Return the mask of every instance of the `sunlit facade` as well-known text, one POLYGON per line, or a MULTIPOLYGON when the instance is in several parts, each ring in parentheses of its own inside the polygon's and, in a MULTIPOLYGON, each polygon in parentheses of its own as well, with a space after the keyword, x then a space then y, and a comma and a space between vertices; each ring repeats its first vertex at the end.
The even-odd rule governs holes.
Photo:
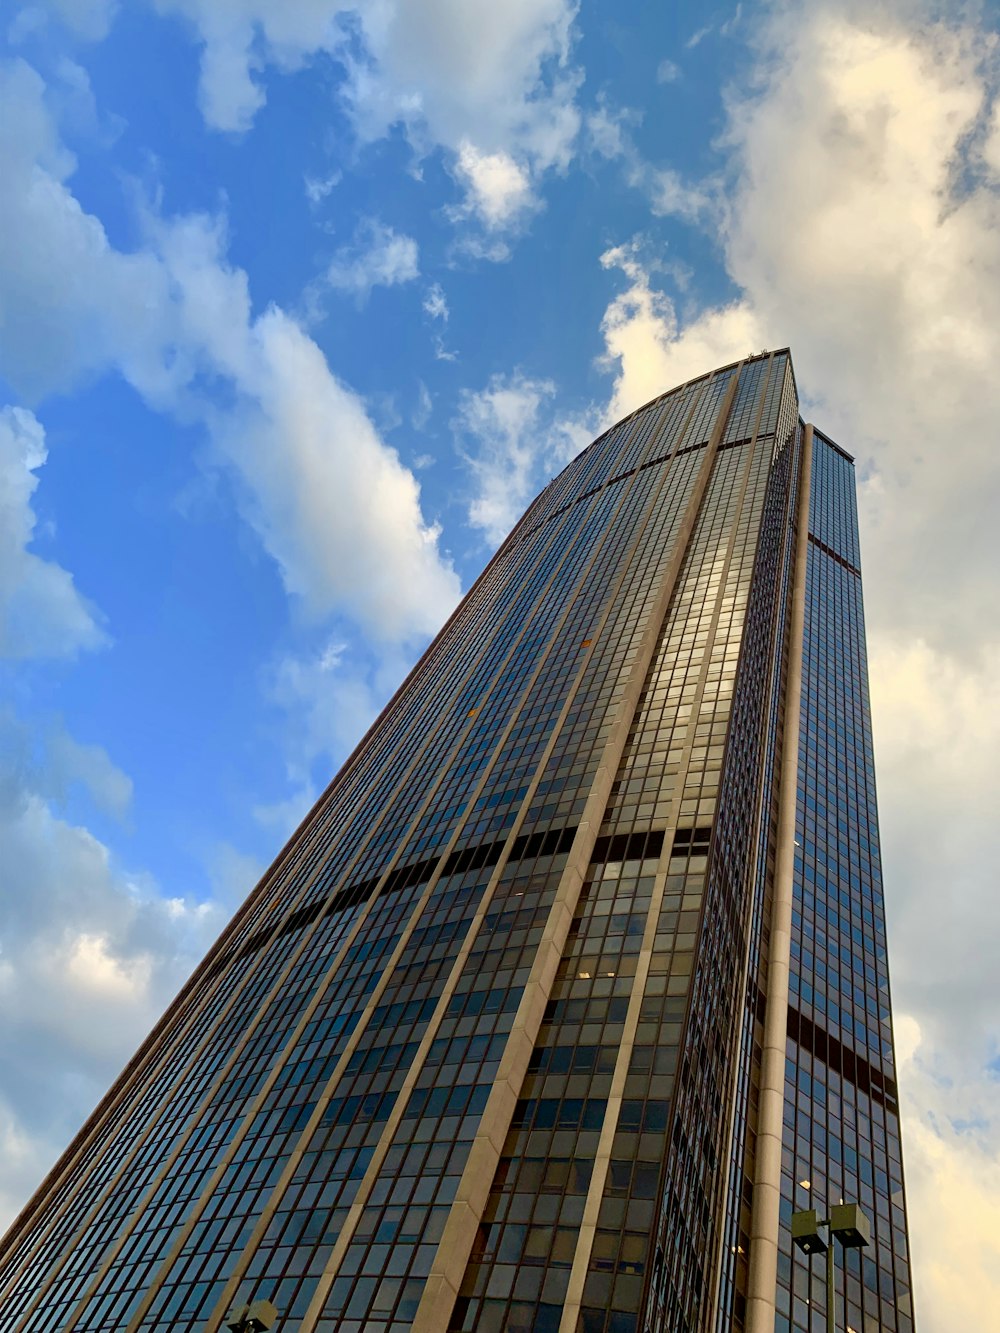
POLYGON ((838 1268, 838 1321, 858 1333, 913 1333, 878 846, 853 466, 839 446, 800 420, 790 356, 782 351, 752 357, 672 390, 610 429, 574 460, 537 498, 8 1235, 0 1253, 1 1333, 218 1330, 230 1306, 260 1297, 277 1306, 279 1333, 713 1333, 822 1328, 826 1305, 821 1268, 791 1250, 791 1210, 857 1199, 873 1222, 873 1245, 838 1268), (777 1098, 777 1157, 758 1149, 766 1097, 777 1098))

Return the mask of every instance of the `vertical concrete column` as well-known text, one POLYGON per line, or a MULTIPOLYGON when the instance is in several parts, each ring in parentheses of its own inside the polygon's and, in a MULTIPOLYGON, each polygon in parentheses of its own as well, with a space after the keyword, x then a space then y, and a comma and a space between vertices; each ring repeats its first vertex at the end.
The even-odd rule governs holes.
POLYGON ((769 937, 763 1049, 751 1219, 746 1333, 774 1333, 779 1223, 784 1086, 794 874, 794 865, 809 509, 813 431, 810 424, 804 430, 796 521, 796 532, 780 784, 777 853, 769 937))

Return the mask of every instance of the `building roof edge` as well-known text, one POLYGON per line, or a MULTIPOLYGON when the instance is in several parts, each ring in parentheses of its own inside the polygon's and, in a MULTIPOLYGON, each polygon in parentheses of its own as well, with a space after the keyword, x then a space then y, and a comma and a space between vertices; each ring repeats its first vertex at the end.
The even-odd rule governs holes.
POLYGON ((814 435, 818 435, 823 441, 827 445, 840 455, 853 466, 856 458, 834 441, 828 435, 813 424, 811 423, 814 435))

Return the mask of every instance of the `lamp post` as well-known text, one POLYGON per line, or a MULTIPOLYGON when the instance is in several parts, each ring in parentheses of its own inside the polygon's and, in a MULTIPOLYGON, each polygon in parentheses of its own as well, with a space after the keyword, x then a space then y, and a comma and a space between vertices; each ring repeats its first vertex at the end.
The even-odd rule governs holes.
POLYGON ((268 1333, 276 1321, 278 1313, 274 1305, 268 1300, 257 1300, 250 1303, 243 1303, 230 1308, 225 1317, 225 1325, 233 1333, 268 1333))
POLYGON ((820 1219, 816 1210, 801 1211, 793 1214, 791 1220, 791 1235, 794 1244, 807 1256, 826 1252, 827 1333, 836 1333, 834 1307, 835 1293, 834 1236, 844 1249, 861 1249, 870 1244, 870 1222, 857 1203, 842 1203, 831 1208, 829 1218, 820 1219), (829 1237, 824 1236, 824 1231, 829 1231, 829 1237))

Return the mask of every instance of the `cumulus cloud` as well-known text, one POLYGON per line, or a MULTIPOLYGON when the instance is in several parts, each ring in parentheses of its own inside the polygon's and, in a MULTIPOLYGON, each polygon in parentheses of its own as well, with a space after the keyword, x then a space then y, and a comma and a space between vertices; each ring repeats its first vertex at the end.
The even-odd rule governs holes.
POLYGON ((579 123, 573 99, 580 77, 570 66, 571 31, 576 7, 565 0, 506 0, 496 5, 473 7, 460 0, 423 0, 417 3, 361 6, 358 12, 367 49, 353 67, 349 96, 364 137, 380 137, 392 124, 403 123, 416 145, 438 143, 455 150, 465 139, 483 152, 520 149, 538 168, 566 167, 579 123))
POLYGON ((117 369, 154 406, 205 423, 218 461, 234 479, 242 511, 279 567, 286 587, 314 617, 343 609, 377 637, 392 640, 433 631, 459 595, 458 578, 438 547, 439 530, 422 518, 417 480, 379 436, 360 399, 333 375, 318 347, 286 313, 273 307, 254 317, 246 275, 226 262, 224 226, 204 216, 147 220, 148 244, 132 255, 113 248, 97 218, 84 212, 66 184, 74 164, 58 141, 39 77, 21 61, 0 69, 0 128, 0 227, 10 244, 0 262, 0 359, 14 388, 36 394, 65 387, 88 374, 117 369))
POLYGON ((643 157, 635 143, 632 130, 642 119, 633 109, 612 107, 606 98, 599 98, 596 108, 586 116, 586 136, 589 147, 601 157, 619 162, 626 184, 645 195, 652 213, 659 217, 676 217, 687 222, 696 222, 709 215, 720 189, 720 182, 710 178, 700 182, 688 182, 671 166, 659 166, 643 157))
POLYGON ((455 172, 465 187, 466 203, 460 208, 452 211, 458 216, 474 216, 489 231, 503 230, 523 221, 525 215, 537 206, 527 168, 517 162, 510 153, 502 150, 491 153, 479 152, 471 142, 464 140, 459 146, 455 172))
POLYGON ((245 408, 216 420, 212 428, 216 444, 244 481, 243 510, 280 566, 286 585, 317 618, 342 608, 377 639, 396 640, 433 632, 449 612, 460 592, 457 575, 438 550, 439 528, 424 523, 416 478, 379 438, 360 401, 332 376, 319 349, 288 317, 273 309, 253 324, 252 351, 258 376, 242 385, 247 393, 245 408))
POLYGON ((447 322, 450 313, 448 304, 443 290, 439 283, 434 283, 427 291, 423 303, 423 310, 432 319, 447 322))
POLYGON ((890 871, 891 941, 895 957, 894 980, 906 1003, 918 1013, 927 1041, 970 1057, 1000 1041, 1000 1024, 997 1020, 996 942, 1000 939, 1000 908, 990 867, 996 847, 995 816, 1000 804, 1000 644, 991 645, 971 661, 954 652, 933 649, 926 641, 894 638, 875 625, 870 666, 879 776, 883 794, 881 814, 886 860, 890 871))
POLYGON ((991 297, 1000 263, 1000 199, 991 183, 964 184, 975 128, 989 114, 989 89, 974 32, 940 26, 913 30, 890 20, 857 23, 824 8, 794 32, 781 79, 733 105, 730 134, 743 171, 728 227, 729 266, 764 326, 795 342, 797 369, 830 429, 853 441, 870 481, 864 491, 867 551, 883 571, 868 595, 879 622, 946 641, 976 642, 998 613, 995 509, 1000 496, 1000 460, 987 443, 995 416, 989 387, 998 338, 991 297), (796 217, 779 222, 764 196, 795 185, 796 217))
POLYGON ((99 220, 83 211, 65 183, 75 169, 75 160, 60 141, 43 82, 34 69, 20 59, 0 62, 0 219, 4 240, 0 264, 0 358, 6 379, 30 401, 48 392, 65 389, 120 357, 130 374, 151 380, 151 368, 145 363, 151 321, 167 302, 166 275, 154 257, 145 253, 128 254, 113 250, 99 220))
POLYGON ((481 529, 491 545, 501 541, 531 499, 560 468, 603 429, 676 384, 702 373, 707 368, 759 351, 760 325, 744 301, 706 312, 694 322, 683 324, 673 299, 656 282, 663 266, 648 259, 642 237, 636 237, 601 254, 600 261, 605 270, 621 272, 626 282, 607 307, 600 326, 605 347, 598 364, 615 375, 608 402, 568 414, 554 411, 555 384, 519 373, 493 376, 484 389, 463 391, 453 426, 460 451, 475 482, 468 506, 469 523, 481 529))
POLYGON ((0 408, 0 657, 15 658, 71 656, 81 649, 97 647, 106 640, 95 613, 77 590, 71 574, 56 563, 44 559, 30 549, 37 521, 30 502, 38 484, 37 473, 47 458, 43 428, 32 413, 19 407, 0 408))
POLYGON ((157 0, 161 10, 186 16, 202 44, 201 105, 208 124, 220 130, 245 131, 265 101, 265 69, 291 70, 320 55, 333 56, 348 71, 343 96, 361 141, 372 142, 401 125, 419 156, 441 146, 454 158, 456 176, 466 191, 465 207, 457 216, 479 218, 495 229, 507 221, 521 222, 534 201, 535 184, 545 171, 567 167, 580 123, 575 98, 581 75, 570 66, 571 29, 577 6, 570 0, 507 0, 488 6, 473 6, 461 0, 288 0, 279 7, 259 0, 157 0))
POLYGON ((44 26, 52 19, 63 24, 75 35, 87 41, 97 41, 106 36, 117 8, 116 0, 48 0, 44 6, 29 1, 15 11, 8 38, 14 43, 20 40, 29 32, 44 26))
POLYGON ((339 171, 335 171, 324 177, 311 177, 307 176, 304 180, 304 188, 307 199, 312 206, 316 207, 323 203, 341 181, 342 175, 339 171))
POLYGON ((988 157, 996 114, 986 67, 990 43, 970 29, 929 25, 913 30, 889 11, 852 20, 845 6, 816 6, 805 15, 785 6, 780 23, 760 34, 759 81, 748 91, 731 93, 726 143, 734 180, 722 235, 725 262, 742 295, 726 307, 680 312, 635 242, 610 249, 601 260, 627 280, 604 316, 606 355, 617 376, 609 415, 617 415, 699 369, 773 345, 791 343, 810 412, 859 456, 867 557, 879 573, 868 581, 869 611, 880 631, 925 637, 934 651, 950 645, 965 663, 989 640, 999 619, 995 512, 1000 498, 1000 459, 990 444, 996 412, 991 371, 998 338, 991 302, 1000 261, 1000 194, 978 166, 988 157), (795 210, 775 209, 774 199, 795 196, 795 210))
POLYGON ((291 781, 307 785, 313 763, 321 759, 325 772, 344 759, 365 732, 409 666, 409 660, 396 653, 374 655, 346 637, 331 637, 310 651, 283 654, 270 666, 265 684, 266 695, 281 708, 289 723, 288 752, 291 756, 291 781))
POLYGON ((700 313, 699 317, 682 324, 674 300, 654 282, 656 271, 644 258, 641 238, 608 249, 599 260, 605 269, 621 271, 627 283, 611 301, 601 322, 605 348, 601 363, 616 374, 612 392, 602 417, 608 425, 665 391, 703 372, 707 369, 759 351, 760 323, 752 310, 744 301, 700 313))
POLYGON ((494 375, 483 390, 463 392, 453 427, 463 456, 475 481, 468 511, 470 524, 481 529, 492 545, 501 541, 534 495, 590 438, 592 421, 554 418, 549 406, 556 389, 553 383, 516 373, 509 377, 494 375))
POLYGON ((469 521, 482 529, 491 543, 499 543, 510 529, 530 497, 540 449, 539 417, 543 403, 553 395, 555 387, 551 382, 535 380, 516 375, 508 380, 495 376, 484 390, 475 393, 466 391, 462 396, 455 426, 460 440, 475 441, 475 452, 464 452, 478 486, 469 506, 469 521))
POLYGON ((996 1226, 996 1202, 1000 1188, 1000 1158, 995 1147, 1000 1140, 1000 1089, 995 1072, 971 1071, 966 1063, 949 1061, 940 1045, 927 1041, 915 1019, 905 1018, 895 1026, 900 1067, 907 1202, 911 1220, 912 1256, 919 1326, 934 1333, 950 1333, 957 1329, 976 1329, 978 1333, 996 1333, 1000 1328, 1000 1239, 996 1226))
POLYGON ((5 1015, 0 1038, 0 1140, 5 1152, 5 1172, 0 1194, 0 1224, 9 1219, 77 1126, 82 1112, 98 1098, 222 924, 224 915, 211 903, 162 898, 146 876, 129 873, 87 828, 68 822, 59 810, 68 782, 81 782, 98 802, 120 814, 127 804, 131 784, 98 746, 82 745, 54 724, 42 733, 6 713, 0 714, 0 842, 4 846, 3 891, 0 895, 0 1001, 5 1015))
POLYGON ((414 239, 373 218, 367 218, 360 223, 352 243, 338 250, 313 291, 314 298, 318 298, 320 289, 327 287, 354 296, 359 304, 364 304, 374 286, 394 286, 414 280, 419 276, 418 247, 414 239))

